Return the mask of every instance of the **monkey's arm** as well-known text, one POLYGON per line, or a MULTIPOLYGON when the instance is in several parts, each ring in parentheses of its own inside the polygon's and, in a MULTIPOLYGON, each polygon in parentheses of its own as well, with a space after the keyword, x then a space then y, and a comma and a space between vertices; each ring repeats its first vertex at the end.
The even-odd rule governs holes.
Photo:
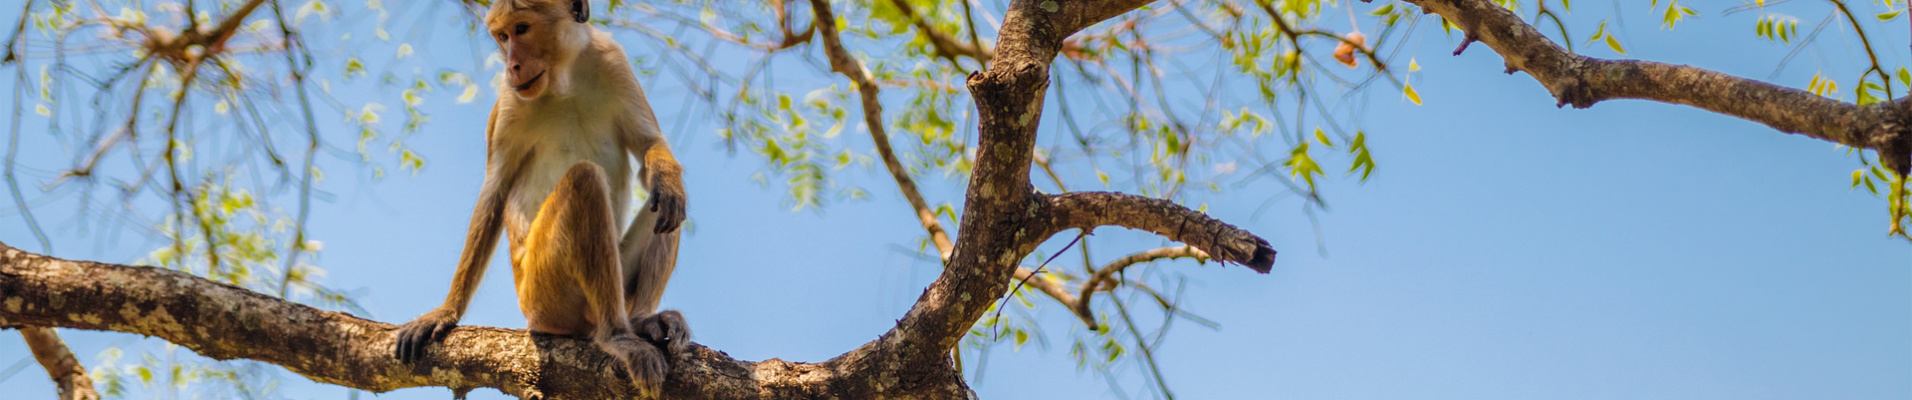
POLYGON ((631 120, 621 131, 623 137, 621 141, 631 155, 638 158, 641 164, 640 181, 649 194, 649 199, 625 235, 625 243, 633 243, 649 216, 644 211, 655 211, 655 223, 651 233, 659 234, 673 232, 682 224, 686 214, 686 195, 681 166, 675 159, 664 139, 647 102, 641 100, 635 105, 631 120))
MULTIPOLYGON (((503 212, 518 171, 524 165, 522 160, 511 160, 509 155, 497 153, 497 146, 488 146, 487 171, 478 202, 473 211, 465 242, 449 292, 443 304, 400 327, 394 351, 397 358, 408 363, 422 358, 429 344, 440 341, 457 325, 484 275, 491 256, 494 252, 503 223, 503 212)), ((491 137, 488 125, 487 138, 491 137)))

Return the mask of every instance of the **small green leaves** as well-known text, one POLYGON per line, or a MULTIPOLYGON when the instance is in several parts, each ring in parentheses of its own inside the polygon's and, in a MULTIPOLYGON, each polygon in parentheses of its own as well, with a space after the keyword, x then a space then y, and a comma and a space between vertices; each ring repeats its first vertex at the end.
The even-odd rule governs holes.
POLYGON ((1595 33, 1588 39, 1588 43, 1590 43, 1604 39, 1609 48, 1620 54, 1625 55, 1626 53, 1624 49, 1617 39, 1611 34, 1605 31, 1606 21, 1602 21, 1597 27, 1595 33))
POLYGON ((1865 105, 1882 101, 1882 98, 1874 95, 1873 91, 1885 92, 1884 88, 1881 84, 1873 82, 1866 82, 1862 81, 1858 88, 1855 92, 1858 96, 1856 103, 1859 105, 1865 105))
POLYGON ((1832 97, 1836 95, 1838 90, 1837 83, 1830 79, 1823 78, 1821 74, 1816 72, 1814 76, 1809 83, 1808 87, 1808 91, 1816 95, 1824 97, 1832 97))
POLYGON ((1797 20, 1789 16, 1777 15, 1768 15, 1760 18, 1756 24, 1756 35, 1769 40, 1790 43, 1790 39, 1797 36, 1797 20))
POLYGON ((1677 23, 1685 17, 1697 15, 1695 11, 1689 8, 1679 4, 1679 0, 1674 0, 1669 2, 1663 18, 1663 26, 1670 30, 1674 28, 1677 23))
POLYGON ((1315 139, 1320 143, 1328 147, 1333 148, 1334 144, 1329 140, 1329 138, 1321 128, 1317 128, 1314 132, 1315 139))
POLYGON ((1876 18, 1881 21, 1888 21, 1894 19, 1900 15, 1904 10, 1898 10, 1889 12, 1877 14, 1876 18))
POLYGON ((1375 165, 1370 152, 1365 143, 1365 133, 1358 131, 1355 137, 1350 143, 1349 153, 1354 155, 1353 163, 1347 172, 1351 173, 1358 169, 1362 171, 1360 181, 1365 182, 1371 174, 1374 169, 1375 165))
POLYGON ((1324 174, 1318 163, 1308 154, 1310 143, 1303 142, 1290 151, 1291 157, 1283 164, 1290 169, 1291 178, 1299 178, 1306 183, 1310 192, 1314 191, 1316 187, 1315 176, 1324 174))
POLYGON ((1411 84, 1404 84, 1403 89, 1403 95, 1417 106, 1423 104, 1421 97, 1411 84))

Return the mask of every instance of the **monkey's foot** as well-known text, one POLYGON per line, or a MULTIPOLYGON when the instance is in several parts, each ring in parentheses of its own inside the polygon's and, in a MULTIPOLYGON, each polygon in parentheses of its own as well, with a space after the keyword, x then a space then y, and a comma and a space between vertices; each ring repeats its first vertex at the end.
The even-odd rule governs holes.
POLYGON ((394 347, 394 354, 396 358, 406 363, 411 363, 423 359, 427 349, 431 344, 441 341, 457 326, 458 320, 454 312, 440 308, 429 312, 399 327, 394 347))
POLYGON ((625 368, 638 392, 639 398, 648 399, 660 398, 664 381, 669 369, 668 359, 656 347, 631 334, 613 336, 596 342, 600 348, 618 360, 625 368))
POLYGON ((688 351, 690 346, 690 332, 687 322, 680 312, 673 310, 666 310, 635 320, 632 324, 638 335, 656 345, 664 348, 672 358, 682 355, 688 351))

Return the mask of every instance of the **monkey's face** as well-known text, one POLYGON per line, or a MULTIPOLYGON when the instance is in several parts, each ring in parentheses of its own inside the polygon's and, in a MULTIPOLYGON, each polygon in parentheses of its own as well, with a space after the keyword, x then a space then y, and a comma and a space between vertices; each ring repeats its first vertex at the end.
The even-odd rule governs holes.
POLYGON ((491 35, 497 42, 506 64, 505 85, 521 98, 529 100, 539 98, 556 83, 568 82, 565 68, 588 41, 588 2, 581 0, 540 1, 536 0, 499 0, 491 9, 486 20, 491 35))

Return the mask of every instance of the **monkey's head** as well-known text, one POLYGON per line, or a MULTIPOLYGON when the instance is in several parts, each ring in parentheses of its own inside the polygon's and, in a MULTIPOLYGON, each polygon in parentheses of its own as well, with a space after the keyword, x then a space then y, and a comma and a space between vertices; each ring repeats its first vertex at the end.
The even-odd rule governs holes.
POLYGON ((505 85, 523 99, 535 99, 550 91, 561 93, 568 91, 570 65, 589 43, 592 32, 589 26, 590 8, 587 0, 497 0, 491 7, 485 19, 489 33, 498 44, 506 64, 505 85))

